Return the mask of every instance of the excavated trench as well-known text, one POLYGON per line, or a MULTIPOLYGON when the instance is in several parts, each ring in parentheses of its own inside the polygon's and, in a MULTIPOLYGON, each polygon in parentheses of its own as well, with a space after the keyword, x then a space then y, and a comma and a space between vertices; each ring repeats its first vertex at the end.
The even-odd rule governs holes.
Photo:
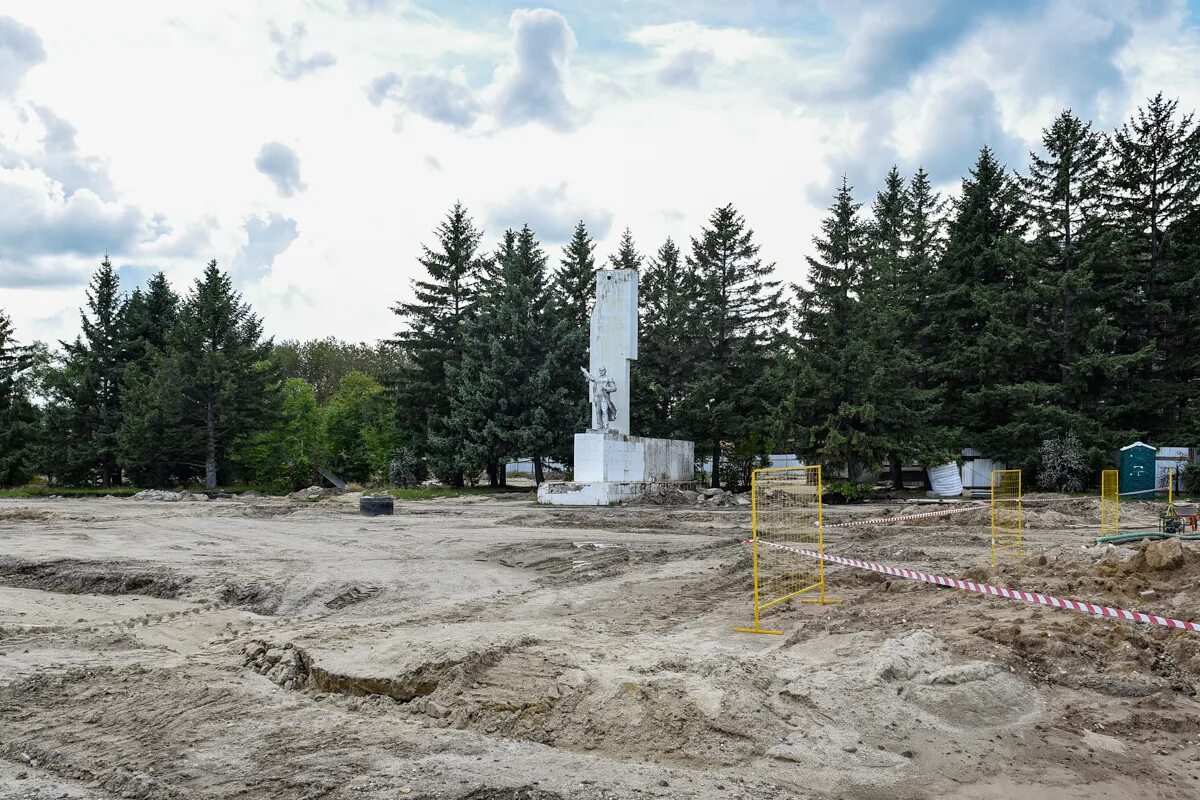
POLYGON ((175 599, 193 581, 190 577, 120 568, 107 564, 66 559, 44 562, 33 562, 10 559, 0 560, 0 585, 16 588, 34 589, 69 594, 123 595, 130 594, 165 599, 175 599))

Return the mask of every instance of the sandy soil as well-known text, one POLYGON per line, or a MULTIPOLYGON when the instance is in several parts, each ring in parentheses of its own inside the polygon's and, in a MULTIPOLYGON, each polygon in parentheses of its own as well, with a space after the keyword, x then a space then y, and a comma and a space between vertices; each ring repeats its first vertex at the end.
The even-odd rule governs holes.
MULTIPOLYGON (((153 504, 121 499, 0 501, 0 798, 453 798, 465 800, 555 800, 559 798, 1192 798, 1200 796, 1200 636, 1004 601, 840 568, 829 570, 829 590, 842 605, 785 604, 765 619, 785 636, 751 636, 731 630, 750 621, 749 515, 744 510, 646 507, 572 510, 541 508, 523 497, 400 503, 393 518, 360 519, 351 496, 317 503, 262 499, 153 504)), ((1200 548, 1189 547, 1181 568, 1153 571, 1136 549, 1089 546, 1099 516, 1094 501, 1030 497, 1026 510, 1028 558, 990 567, 985 509, 948 518, 831 531, 830 552, 1191 619, 1200 618, 1200 548)), ((897 504, 829 510, 830 521, 900 512, 897 504)), ((1154 527, 1155 509, 1122 508, 1125 528, 1154 527)))

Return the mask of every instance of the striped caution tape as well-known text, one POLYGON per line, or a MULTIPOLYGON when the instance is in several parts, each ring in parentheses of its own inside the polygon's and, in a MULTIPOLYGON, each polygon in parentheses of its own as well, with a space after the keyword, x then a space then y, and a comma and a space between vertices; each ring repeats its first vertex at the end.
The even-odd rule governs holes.
POLYGON ((825 524, 823 527, 828 528, 846 527, 886 523, 951 515, 968 511, 986 509, 988 506, 978 505, 966 505, 950 509, 904 515, 825 524))
POLYGON ((915 570, 879 564, 827 554, 780 544, 759 539, 760 544, 833 563, 872 571, 892 576, 994 596, 1056 608, 1068 609, 1099 616, 1157 625, 1200 633, 1200 623, 1186 621, 1079 601, 1072 600, 934 575, 915 570))

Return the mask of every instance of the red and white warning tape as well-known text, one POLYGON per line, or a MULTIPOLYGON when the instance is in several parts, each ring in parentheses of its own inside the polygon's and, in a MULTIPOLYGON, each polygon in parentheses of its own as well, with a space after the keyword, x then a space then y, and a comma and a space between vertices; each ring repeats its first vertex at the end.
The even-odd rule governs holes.
POLYGON ((942 516, 946 516, 963 512, 988 508, 988 506, 980 505, 965 505, 943 510, 917 513, 913 514, 851 521, 826 524, 822 527, 828 528, 845 527, 886 523, 899 521, 921 519, 942 516))
POLYGON ((1079 601, 1066 599, 939 576, 918 571, 836 556, 767 541, 759 539, 760 544, 837 564, 864 569, 896 577, 949 587, 1057 608, 1063 608, 1099 616, 1151 624, 1200 633, 1200 623, 1186 621, 1079 601))

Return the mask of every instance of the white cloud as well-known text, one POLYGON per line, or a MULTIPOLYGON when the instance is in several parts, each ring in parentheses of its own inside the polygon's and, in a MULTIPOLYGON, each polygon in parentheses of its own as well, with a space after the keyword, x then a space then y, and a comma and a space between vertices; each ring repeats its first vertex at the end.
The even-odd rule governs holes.
POLYGON ((279 142, 267 142, 260 149, 254 164, 258 171, 271 180, 279 194, 284 197, 291 197, 307 188, 300 178, 300 161, 295 151, 286 145, 279 142))
POLYGON ((27 71, 45 59, 45 53, 41 40, 32 29, 9 17, 0 15, 0 97, 11 92, 20 82, 27 71))
POLYGON ((548 11, 425 10, 408 0, 294 4, 282 20, 268 4, 194 3, 183 16, 151 0, 115 12, 105 4, 79 3, 69 15, 40 0, 9 0, 4 7, 21 31, 19 48, 0 30, 0 232, 16 249, 0 250, 1 304, 15 316, 22 339, 73 336, 85 281, 107 246, 130 273, 161 268, 182 290, 211 257, 228 266, 275 336, 375 339, 397 330, 389 305, 408 295, 421 247, 452 203, 461 199, 485 227, 489 251, 506 225, 529 221, 555 260, 558 240, 580 216, 594 229, 601 252, 613 252, 620 230, 629 225, 642 251, 653 252, 668 234, 685 250, 714 207, 733 202, 755 230, 764 254, 788 281, 803 278, 803 257, 838 174, 847 169, 865 200, 890 164, 938 163, 942 179, 955 184, 984 140, 1020 155, 1061 105, 1091 102, 1099 118, 1120 120, 1145 95, 1161 89, 1190 109, 1200 106, 1200 50, 1178 2, 1158 14, 1126 12, 1122 3, 1056 0, 1011 13, 939 20, 921 10, 881 10, 847 0, 825 6, 832 34, 771 25, 769 1, 741 27, 706 20, 702 7, 686 7, 695 17, 663 21, 663 8, 626 3, 620 16, 548 11), (303 172, 264 165, 284 183, 264 180, 255 164, 265 143, 281 143, 303 158, 303 172), (1063 64, 1050 82, 1022 62, 1054 64, 1056 35, 1086 70, 1063 64), (1110 63, 1120 75, 1089 84, 1110 63), (836 80, 839 69, 859 82, 858 90, 836 80), (869 42, 894 48, 871 57, 869 42))
POLYGON ((286 35, 273 24, 270 27, 270 39, 278 48, 275 58, 276 72, 287 80, 296 80, 308 74, 336 64, 336 57, 329 52, 319 51, 306 56, 303 52, 307 31, 304 23, 296 22, 286 35))
POLYGON ((509 126, 532 122, 540 122, 555 130, 564 132, 573 129, 579 122, 580 114, 567 97, 566 88, 571 56, 577 46, 577 40, 567 20, 560 13, 546 9, 514 11, 509 22, 513 35, 514 62, 500 70, 497 75, 498 88, 494 102, 494 114, 501 125, 509 126))

